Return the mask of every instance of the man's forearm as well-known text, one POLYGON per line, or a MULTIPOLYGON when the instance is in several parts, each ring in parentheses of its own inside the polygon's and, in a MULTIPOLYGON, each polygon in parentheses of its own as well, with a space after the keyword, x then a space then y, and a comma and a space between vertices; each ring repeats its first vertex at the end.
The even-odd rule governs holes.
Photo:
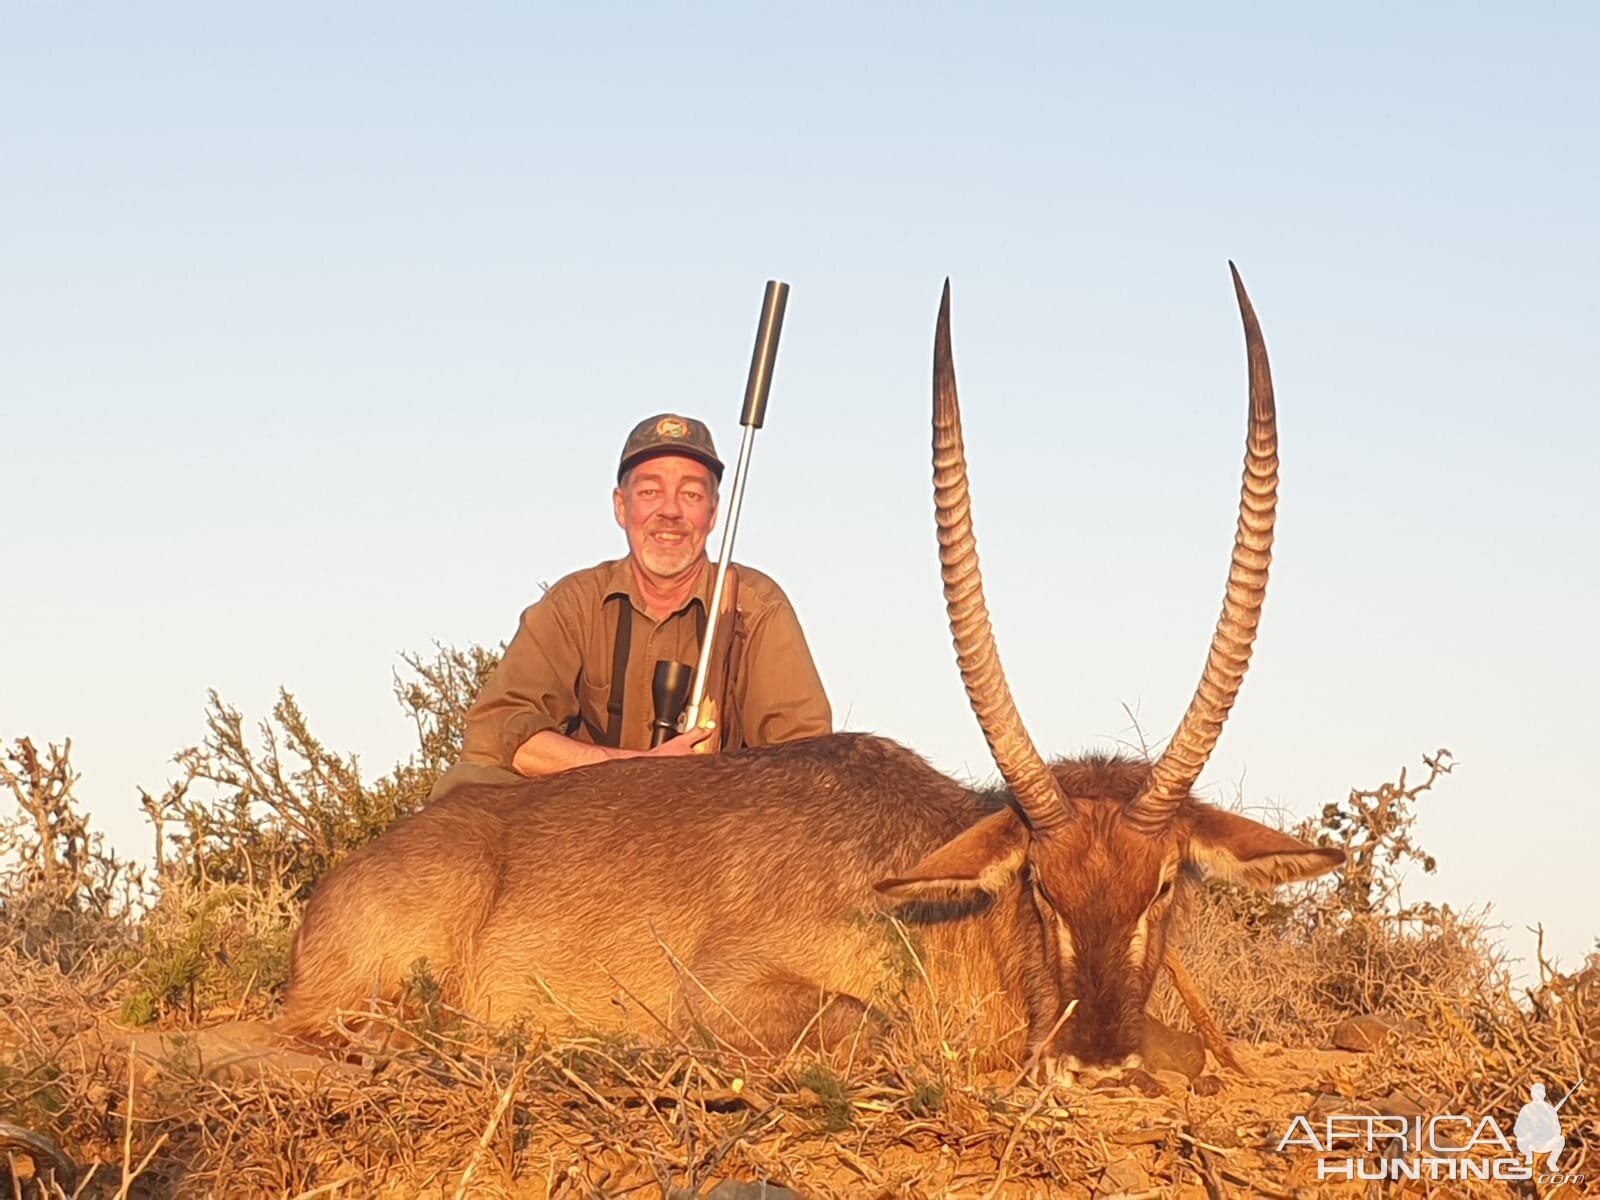
POLYGON ((535 734, 520 745, 513 758, 512 767, 519 774, 530 777, 545 775, 619 758, 634 757, 638 752, 592 745, 566 736, 554 730, 547 729, 535 734))
POLYGON ((578 741, 552 730, 544 730, 528 738, 515 753, 511 767, 518 773, 529 778, 614 760, 641 757, 671 757, 692 753, 695 746, 710 737, 714 730, 701 727, 673 737, 650 751, 602 747, 578 741))

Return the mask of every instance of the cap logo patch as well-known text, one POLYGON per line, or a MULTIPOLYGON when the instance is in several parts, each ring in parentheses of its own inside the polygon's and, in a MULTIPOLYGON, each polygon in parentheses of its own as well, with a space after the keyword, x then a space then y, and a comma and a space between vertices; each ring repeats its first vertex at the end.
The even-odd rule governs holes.
POLYGON ((664 438, 675 439, 680 439, 686 436, 689 431, 685 422, 675 417, 666 417, 657 422, 656 429, 657 435, 664 438))

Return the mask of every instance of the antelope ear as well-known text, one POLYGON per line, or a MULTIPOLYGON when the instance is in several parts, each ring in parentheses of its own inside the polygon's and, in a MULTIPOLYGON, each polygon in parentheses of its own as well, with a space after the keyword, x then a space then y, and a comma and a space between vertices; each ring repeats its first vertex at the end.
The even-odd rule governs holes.
POLYGON ((898 900, 959 898, 979 893, 997 894, 1012 884, 1027 857, 1028 832, 1013 810, 1008 807, 986 817, 936 849, 908 869, 904 875, 884 879, 873 885, 878 892, 898 900))
POLYGON ((1314 877, 1344 864, 1345 852, 1335 848, 1313 846, 1243 816, 1197 802, 1184 808, 1185 861, 1200 867, 1208 876, 1265 889, 1287 882, 1314 877))

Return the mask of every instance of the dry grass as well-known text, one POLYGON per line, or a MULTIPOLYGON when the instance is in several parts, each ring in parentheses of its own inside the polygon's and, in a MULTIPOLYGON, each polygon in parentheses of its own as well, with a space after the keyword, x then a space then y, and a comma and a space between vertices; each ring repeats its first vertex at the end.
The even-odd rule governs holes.
MULTIPOLYGON (((330 1067, 324 1078, 207 1079, 180 1049, 159 1076, 129 1087, 128 1063, 104 1021, 109 996, 84 997, 74 982, 11 954, 0 960, 7 995, 29 995, 30 1020, 6 1020, 4 1110, 21 1112, 95 1172, 80 1195, 215 1195, 660 1196, 730 1178, 771 1180, 813 1197, 1090 1195, 1109 1178, 1108 1195, 1314 1195, 1313 1165, 1307 1156, 1272 1152, 1288 1117, 1337 1095, 1339 1111, 1393 1111, 1397 1095, 1428 1111, 1512 1113, 1525 1095, 1529 1061, 1567 1079, 1593 1047, 1596 979, 1551 981, 1546 1015, 1487 1004, 1475 1015, 1444 1005, 1424 1033, 1367 1056, 1265 1043, 1238 1047, 1250 1080, 1228 1077, 1212 1095, 1170 1079, 1071 1090, 1013 1087, 1010 1077, 972 1077, 955 1058, 895 1050, 848 1066, 805 1059, 765 1068, 707 1051, 645 1049, 592 1038, 470 1045, 436 1034, 392 1057, 330 1067)), ((1567 1126, 1584 1144, 1573 1158, 1592 1156, 1596 1130, 1580 1120, 1567 1126)), ((1473 1194, 1447 1186, 1439 1195, 1473 1194)))
MULTIPOLYGON (((431 772, 413 763, 371 786, 305 736, 300 772, 274 754, 270 770, 253 761, 236 718, 213 723, 213 741, 189 754, 187 779, 148 808, 174 828, 149 882, 102 852, 75 808, 68 756, 17 745, 8 762, 18 812, 0 831, 0 1120, 53 1141, 77 1168, 51 1175, 48 1149, 0 1151, 0 1196, 703 1196, 716 1180, 767 1180, 811 1197, 1318 1195, 1314 1154, 1275 1151, 1292 1114, 1334 1111, 1493 1114, 1506 1131, 1535 1078, 1561 1090, 1593 1069, 1600 1044, 1600 955, 1572 973, 1541 962, 1539 986, 1517 995, 1480 920, 1448 911, 1401 907, 1393 888, 1404 862, 1427 863, 1410 841, 1410 806, 1449 766, 1435 755, 1422 785, 1397 781, 1328 806, 1320 835, 1351 848, 1357 866, 1338 882, 1271 899, 1230 891, 1209 892, 1186 916, 1183 951, 1249 1076, 1113 1075, 1099 1085, 1041 1089, 974 1071, 960 1037, 962 1013, 943 1013, 941 1029, 898 1030, 886 1045, 834 1062, 799 1055, 763 1065, 703 1047, 657 1048, 526 1030, 490 1037, 460 1025, 406 1025, 400 1052, 219 1077, 202 1034, 169 1045, 159 1069, 129 1054, 130 1019, 176 1033, 271 1013, 306 875, 302 857, 336 860, 426 789, 431 772), (1369 1054, 1331 1048, 1334 1028, 1357 1012, 1413 1023, 1369 1054), (227 776, 220 794, 203 804, 188 793, 193 781, 227 776)), ((1568 1170, 1600 1172, 1598 1109, 1586 1084, 1564 1110, 1568 1170)), ((1404 1195, 1506 1195, 1506 1185, 1443 1183, 1404 1195)), ((1163 989, 1152 1010, 1175 1024, 1187 1023, 1177 999, 1163 989)), ((464 660, 459 688, 475 686, 464 660)))

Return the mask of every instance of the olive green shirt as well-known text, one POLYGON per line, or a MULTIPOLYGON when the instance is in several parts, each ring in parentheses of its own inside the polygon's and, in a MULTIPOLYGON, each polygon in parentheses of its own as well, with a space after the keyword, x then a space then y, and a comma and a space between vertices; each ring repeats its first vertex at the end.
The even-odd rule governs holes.
MULTIPOLYGON (((659 622, 647 614, 628 558, 571 573, 552 586, 541 599, 527 608, 500 663, 468 712, 462 764, 509 768, 517 749, 532 735, 549 728, 594 745, 605 742, 618 620, 624 615, 632 622, 619 745, 628 749, 648 749, 654 715, 651 687, 656 661, 667 658, 693 666, 698 662, 701 629, 715 579, 715 565, 708 562, 699 589, 680 609, 659 622)), ((757 570, 740 565, 736 620, 724 711, 718 714, 723 750, 771 744, 830 733, 832 713, 794 610, 778 585, 757 570)))

